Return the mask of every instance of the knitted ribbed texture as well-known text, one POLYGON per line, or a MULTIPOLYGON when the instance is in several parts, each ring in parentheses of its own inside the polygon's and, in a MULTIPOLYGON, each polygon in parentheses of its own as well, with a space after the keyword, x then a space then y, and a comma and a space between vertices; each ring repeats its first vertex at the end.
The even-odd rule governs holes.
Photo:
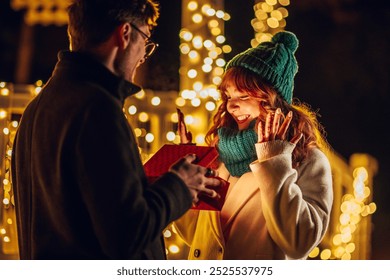
POLYGON ((258 75, 267 82, 280 94, 282 98, 290 104, 292 103, 293 90, 294 86, 294 77, 298 70, 298 65, 296 60, 294 54, 298 47, 299 42, 294 33, 283 31, 274 35, 271 42, 264 42, 260 44, 255 48, 251 48, 233 57, 226 65, 226 70, 232 67, 243 67, 253 72, 258 75))
POLYGON ((255 122, 253 122, 248 129, 240 131, 225 127, 218 128, 219 143, 218 141, 218 148, 220 159, 225 165, 227 169, 232 176, 239 177, 245 173, 250 171, 249 164, 255 160, 256 160, 256 155, 255 144, 257 143, 258 137, 256 133, 253 129, 255 122))

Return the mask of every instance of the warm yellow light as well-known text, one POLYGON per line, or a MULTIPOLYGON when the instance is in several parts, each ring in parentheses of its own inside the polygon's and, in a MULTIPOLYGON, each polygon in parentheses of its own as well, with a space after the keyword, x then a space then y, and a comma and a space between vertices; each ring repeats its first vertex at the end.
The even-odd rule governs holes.
POLYGON ((329 249, 325 249, 321 252, 320 257, 322 260, 326 260, 330 258, 331 256, 331 251, 329 249))
POLYGON ((220 44, 222 44, 226 41, 226 37, 223 35, 219 35, 216 37, 216 41, 220 44))
POLYGON ((6 83, 4 82, 0 82, 0 88, 4 88, 6 85, 6 83))
POLYGON ((152 143, 153 142, 155 138, 153 134, 151 133, 147 133, 145 137, 145 139, 148 143, 152 143))
POLYGON ((341 258, 345 252, 345 248, 341 246, 339 246, 334 250, 334 254, 336 258, 341 258))
POLYGON ((290 0, 278 0, 279 2, 282 6, 286 6, 290 5, 290 0))
POLYGON ((341 234, 336 234, 333 238, 332 243, 333 241, 333 244, 337 246, 341 244, 342 243, 341 234))
POLYGON ((136 137, 140 137, 142 134, 142 130, 140 128, 136 128, 135 127, 134 132, 136 136, 136 137))
POLYGON ((204 4, 201 8, 202 11, 205 15, 210 8, 211 10, 211 6, 208 4, 204 4))
POLYGON ((346 225, 350 220, 350 215, 349 215, 345 213, 341 214, 339 219, 341 224, 344 225, 346 225))
POLYGON ((219 26, 219 22, 217 20, 213 19, 214 20, 210 20, 208 23, 208 25, 210 28, 214 28, 219 26))
POLYGON ((210 30, 210 31, 212 35, 217 36, 221 34, 222 32, 220 28, 219 27, 215 27, 210 30))
POLYGON ((191 115, 186 115, 184 119, 185 119, 185 123, 191 125, 194 123, 194 117, 191 115))
POLYGON ((6 111, 2 109, 0 111, 0 119, 3 119, 7 117, 7 111, 6 111))
POLYGON ((270 18, 268 18, 267 21, 268 26, 272 28, 276 28, 280 25, 279 24, 278 20, 272 17, 270 18))
POLYGON ((19 124, 18 121, 12 121, 11 124, 12 127, 17 128, 19 124))
POLYGON ((192 21, 195 23, 201 23, 203 19, 203 16, 201 14, 197 13, 192 16, 192 21))
POLYGON ((318 256, 320 251, 318 247, 316 247, 309 253, 309 257, 312 258, 314 258, 318 256))
POLYGON ((158 96, 154 96, 151 100, 151 104, 154 106, 158 106, 161 102, 161 100, 158 96))
POLYGON ((369 205, 370 212, 372 215, 375 211, 376 212, 377 207, 375 203, 373 202, 372 201, 369 205))
POLYGON ((222 49, 224 53, 230 53, 232 51, 232 47, 229 45, 226 45, 222 46, 222 49))
POLYGON ((135 115, 137 112, 137 107, 135 105, 131 105, 130 107, 129 105, 128 112, 130 115, 135 115))
POLYGON ((192 39, 192 43, 195 48, 198 49, 202 48, 203 44, 203 40, 201 36, 196 36, 192 39))
POLYGON ((205 14, 208 16, 214 16, 216 13, 215 9, 211 8, 209 8, 206 12, 205 14))
POLYGON ((225 12, 221 10, 218 10, 216 13, 216 17, 221 19, 224 18, 225 14, 225 12))
POLYGON ((0 228, 0 234, 4 235, 5 233, 6 235, 6 229, 2 228, 0 228))
POLYGON ((194 69, 190 69, 187 74, 188 77, 191 78, 195 78, 197 75, 197 71, 194 69))
POLYGON ((204 64, 211 65, 213 63, 213 59, 210 57, 206 57, 204 60, 204 64))
POLYGON ((166 138, 168 141, 174 141, 176 136, 176 134, 174 132, 170 131, 168 133, 167 131, 166 138))
POLYGON ((181 92, 181 96, 185 99, 192 99, 196 97, 196 92, 192 90, 184 90, 181 92))
POLYGON ((213 47, 213 42, 210 40, 205 40, 203 44, 205 48, 209 49, 213 47))
POLYGON ((42 87, 43 85, 43 84, 42 80, 39 80, 35 82, 35 85, 38 87, 42 87))
POLYGON ((289 17, 288 16, 288 10, 287 9, 283 7, 279 7, 277 10, 282 14, 283 18, 289 17))
POLYGON ((138 117, 139 121, 143 122, 147 122, 149 119, 149 115, 145 112, 141 112, 138 117))
POLYGON ((191 11, 193 11, 197 9, 198 7, 198 3, 195 1, 190 1, 187 6, 187 8, 191 11))
POLYGON ((7 219, 7 224, 11 225, 12 223, 13 225, 13 220, 10 218, 7 219))
POLYGON ((141 99, 143 99, 146 95, 145 91, 143 90, 139 91, 136 95, 135 94, 136 98, 141 99))
POLYGON ((181 97, 177 97, 179 98, 176 98, 175 104, 180 107, 186 106, 185 105, 186 102, 185 99, 181 97))
POLYGON ((9 89, 7 88, 1 88, 0 93, 2 96, 8 96, 9 94, 9 89))
POLYGON ((6 152, 6 153, 10 158, 12 155, 12 149, 8 149, 6 152))
POLYGON ((179 253, 180 250, 178 246, 176 245, 170 245, 168 249, 169 249, 170 253, 174 254, 179 253))
POLYGON ((184 43, 179 46, 181 47, 179 47, 182 54, 188 54, 190 51, 191 50, 188 44, 184 43))
POLYGON ((198 134, 197 136, 196 134, 195 141, 197 144, 204 144, 205 142, 205 135, 203 134, 198 134))
POLYGON ((163 234, 165 238, 168 238, 172 236, 172 232, 171 231, 167 229, 167 230, 164 231, 163 234))
POLYGON ((197 51, 193 50, 189 52, 188 55, 190 59, 194 62, 197 62, 199 59, 199 53, 197 51))
POLYGON ((176 123, 178 122, 178 115, 176 111, 174 114, 173 112, 170 116, 170 118, 171 122, 176 123))
POLYGON ((347 252, 346 253, 345 252, 341 258, 341 260, 351 260, 351 254, 347 252))
POLYGON ((225 21, 229 21, 231 18, 230 14, 229 14, 225 12, 223 16, 223 20, 225 21))
POLYGON ((191 101, 191 105, 195 107, 199 107, 201 103, 201 100, 198 98, 193 98, 191 101))
POLYGON ((3 240, 5 243, 9 243, 10 242, 10 238, 8 236, 4 236, 3 240))
POLYGON ((277 4, 277 0, 265 0, 265 2, 269 5, 276 5, 277 4))
POLYGON ((214 50, 212 52, 211 50, 208 54, 209 57, 213 59, 216 59, 218 57, 218 53, 214 50))
POLYGON ((273 10, 273 6, 266 4, 268 3, 263 2, 262 4, 261 2, 261 9, 266 12, 269 13, 273 10))
POLYGON ((3 131, 4 134, 6 135, 10 134, 8 133, 10 132, 8 128, 4 128, 3 131))
POLYGON ((226 63, 226 61, 224 59, 220 58, 216 60, 216 65, 220 67, 224 67, 226 63))
POLYGON ((9 184, 9 180, 5 178, 4 180, 3 178, 3 183, 4 185, 8 185, 9 184))
POLYGON ((199 81, 195 82, 193 85, 193 89, 196 91, 201 91, 203 87, 203 83, 199 81))
POLYGON ((204 64, 203 66, 202 64, 202 71, 206 73, 207 73, 211 72, 212 68, 212 66, 208 64, 204 64))
POLYGON ((345 252, 351 253, 355 251, 356 247, 354 243, 348 243, 345 249, 347 251, 345 252))
POLYGON ((261 9, 259 9, 255 11, 255 14, 256 18, 260 20, 261 21, 266 20, 268 17, 267 13, 263 10, 261 9))
POLYGON ((275 11, 272 11, 270 15, 272 16, 270 17, 277 19, 275 20, 280 21, 284 18, 283 17, 282 13, 278 10, 273 10, 275 11))
POLYGON ((214 83, 212 84, 219 85, 221 83, 222 79, 221 77, 213 77, 212 82, 214 83))
POLYGON ((8 198, 4 198, 3 201, 3 202, 4 205, 8 205, 9 203, 9 199, 8 198))

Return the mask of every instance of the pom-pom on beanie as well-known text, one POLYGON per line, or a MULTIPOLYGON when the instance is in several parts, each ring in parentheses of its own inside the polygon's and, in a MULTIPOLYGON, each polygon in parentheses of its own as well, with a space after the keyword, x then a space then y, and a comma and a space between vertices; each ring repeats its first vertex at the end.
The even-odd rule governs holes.
POLYGON ((283 31, 275 34, 270 42, 264 42, 258 45, 257 47, 248 49, 232 58, 227 64, 225 71, 232 67, 243 67, 253 72, 261 77, 266 82, 272 86, 284 100, 291 104, 292 102, 294 83, 294 77, 298 70, 298 65, 294 54, 298 47, 299 42, 295 34, 287 31, 283 31))

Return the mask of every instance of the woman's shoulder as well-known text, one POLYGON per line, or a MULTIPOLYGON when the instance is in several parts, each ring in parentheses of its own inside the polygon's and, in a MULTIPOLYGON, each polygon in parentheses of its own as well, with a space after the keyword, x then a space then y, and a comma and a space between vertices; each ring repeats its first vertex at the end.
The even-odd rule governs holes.
POLYGON ((302 170, 303 169, 310 168, 308 169, 319 168, 329 170, 331 169, 329 160, 324 151, 323 152, 320 148, 314 147, 313 147, 309 149, 307 157, 305 159, 300 165, 298 169, 302 170))

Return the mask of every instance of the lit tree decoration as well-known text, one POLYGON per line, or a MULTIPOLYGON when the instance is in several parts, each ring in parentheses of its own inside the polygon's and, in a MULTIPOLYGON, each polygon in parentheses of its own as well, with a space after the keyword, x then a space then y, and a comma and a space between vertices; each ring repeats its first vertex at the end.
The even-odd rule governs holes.
POLYGON ((288 17, 288 12, 286 8, 290 3, 290 0, 257 0, 253 8, 254 8, 255 18, 251 20, 251 24, 255 32, 255 38, 251 42, 252 47, 256 47, 260 43, 266 41, 270 41, 273 35, 281 30, 283 30, 286 25, 286 20, 284 19, 288 17))
POLYGON ((38 24, 47 25, 53 24, 61 26, 67 24, 68 18, 66 10, 71 0, 11 0, 11 7, 15 10, 19 10, 26 9, 25 18, 24 18, 27 25, 34 25, 38 24))

